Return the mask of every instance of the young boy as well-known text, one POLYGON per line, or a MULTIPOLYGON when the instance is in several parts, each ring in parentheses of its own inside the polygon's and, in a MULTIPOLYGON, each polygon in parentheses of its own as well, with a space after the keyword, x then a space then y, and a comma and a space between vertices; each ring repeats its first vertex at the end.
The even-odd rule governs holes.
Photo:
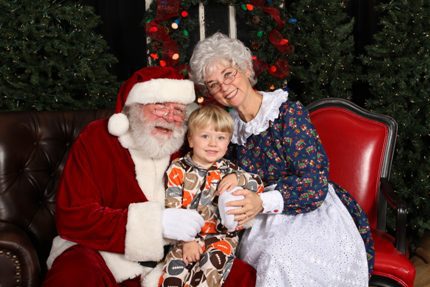
POLYGON ((261 179, 256 175, 247 173, 228 160, 223 158, 227 150, 233 131, 233 121, 230 115, 222 108, 214 105, 208 105, 194 111, 190 116, 188 122, 188 142, 192 151, 183 157, 173 161, 167 172, 166 208, 180 208, 195 209, 205 218, 205 224, 194 241, 176 243, 166 257, 162 277, 160 281, 161 286, 222 286, 232 266, 238 241, 238 235, 234 228, 226 228, 225 215, 222 221, 218 207, 218 195, 223 192, 237 187, 257 192, 262 192, 264 188, 261 179))

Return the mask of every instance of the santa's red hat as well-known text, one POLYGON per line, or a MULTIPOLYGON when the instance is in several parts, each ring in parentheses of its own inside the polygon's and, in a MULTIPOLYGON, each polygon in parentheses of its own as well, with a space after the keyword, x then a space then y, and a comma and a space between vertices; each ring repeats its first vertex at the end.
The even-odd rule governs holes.
POLYGON ((108 124, 109 133, 116 136, 124 135, 129 130, 129 122, 127 116, 121 112, 124 107, 135 103, 146 104, 172 102, 188 105, 193 103, 195 99, 194 85, 192 81, 186 79, 173 68, 169 67, 145 67, 135 72, 120 88, 117 99, 115 114, 110 117, 108 124))

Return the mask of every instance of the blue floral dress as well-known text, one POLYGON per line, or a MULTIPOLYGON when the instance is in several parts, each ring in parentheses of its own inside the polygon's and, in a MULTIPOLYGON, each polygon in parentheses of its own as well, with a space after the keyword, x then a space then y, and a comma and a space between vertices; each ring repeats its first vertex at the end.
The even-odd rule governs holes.
POLYGON ((311 122, 307 111, 300 103, 289 101, 287 92, 280 90, 268 93, 262 92, 263 98, 262 106, 254 119, 246 123, 241 120, 235 110, 230 111, 236 123, 232 142, 234 143, 229 157, 236 159, 239 166, 249 172, 256 173, 262 178, 267 190, 281 193, 284 206, 281 214, 278 210, 266 211, 257 217, 252 228, 244 233, 239 249, 239 257, 253 266, 257 271, 257 286, 368 286, 369 273, 373 267, 373 243, 366 215, 347 191, 328 181, 328 160, 318 136, 311 122))

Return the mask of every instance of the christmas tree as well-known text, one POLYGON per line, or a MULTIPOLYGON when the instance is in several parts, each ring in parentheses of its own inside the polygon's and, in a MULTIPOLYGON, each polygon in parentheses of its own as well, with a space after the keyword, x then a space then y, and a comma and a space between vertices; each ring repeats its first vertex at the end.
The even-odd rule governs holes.
POLYGON ((289 40, 294 46, 294 51, 289 60, 291 72, 289 84, 291 96, 306 104, 321 98, 330 97, 351 98, 353 83, 357 81, 360 70, 359 66, 355 64, 354 55, 353 20, 347 13, 345 4, 341 1, 321 1, 301 0, 289 2, 286 8, 289 23, 283 33, 289 36, 289 40))
POLYGON ((101 21, 89 7, 64 1, 41 0, 37 1, 27 0, 16 1, 0 0, 0 110, 52 110, 94 108, 112 106, 118 86, 115 78, 110 71, 111 65, 117 61, 108 51, 107 43, 95 31, 101 21))
POLYGON ((394 155, 393 168, 391 177, 395 190, 410 206, 408 221, 415 237, 425 230, 430 230, 430 203, 429 199, 430 191, 430 62, 430 2, 426 0, 420 1, 392 1, 380 5, 380 31, 374 35, 374 44, 367 47, 367 56, 363 57, 363 62, 367 70, 367 78, 372 96, 366 100, 366 104, 369 109, 394 117, 399 125, 396 151, 394 155))

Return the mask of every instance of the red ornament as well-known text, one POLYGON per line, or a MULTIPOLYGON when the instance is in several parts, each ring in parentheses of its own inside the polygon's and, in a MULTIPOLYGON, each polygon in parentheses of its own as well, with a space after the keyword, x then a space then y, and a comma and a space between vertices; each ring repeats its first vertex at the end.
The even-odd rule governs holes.
POLYGON ((181 12, 181 16, 184 18, 188 17, 188 15, 189 15, 187 11, 185 11, 185 10, 181 12))
POLYGON ((253 11, 254 10, 254 6, 251 4, 246 4, 246 7, 248 11, 253 11))
POLYGON ((166 65, 166 61, 162 60, 160 60, 159 63, 161 67, 165 67, 166 65))
POLYGON ((150 56, 152 59, 157 60, 159 58, 157 53, 151 53, 150 56))
POLYGON ((273 65, 269 68, 271 69, 268 71, 272 74, 276 73, 277 69, 277 67, 273 65))

